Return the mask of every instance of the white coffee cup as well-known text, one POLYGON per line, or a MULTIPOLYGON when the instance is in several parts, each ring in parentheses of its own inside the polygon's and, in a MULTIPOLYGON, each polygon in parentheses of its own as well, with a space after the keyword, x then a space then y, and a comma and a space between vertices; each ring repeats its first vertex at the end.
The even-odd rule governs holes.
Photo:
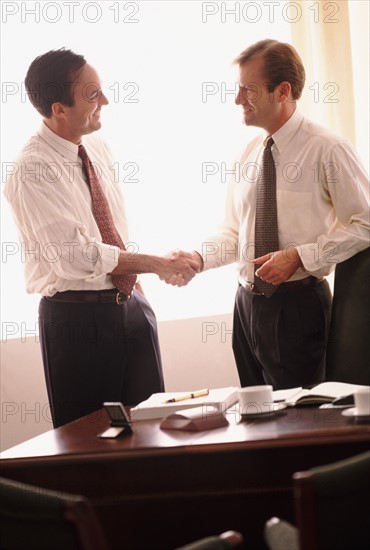
POLYGON ((273 387, 270 385, 259 385, 257 386, 252 386, 240 388, 238 392, 240 411, 240 415, 253 415, 271 412, 273 411, 273 387))
POLYGON ((355 403, 356 415, 370 415, 370 388, 361 388, 356 390, 354 395, 355 403))

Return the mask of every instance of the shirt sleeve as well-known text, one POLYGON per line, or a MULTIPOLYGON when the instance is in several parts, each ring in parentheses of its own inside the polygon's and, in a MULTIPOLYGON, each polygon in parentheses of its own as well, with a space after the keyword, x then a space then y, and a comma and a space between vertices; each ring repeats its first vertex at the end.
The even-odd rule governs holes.
POLYGON ((319 176, 324 200, 332 202, 332 223, 328 224, 330 228, 326 233, 319 235, 316 242, 300 245, 297 249, 305 269, 313 274, 323 276, 332 271, 334 265, 347 259, 370 246, 369 201, 369 181, 365 170, 352 146, 347 143, 337 143, 331 147, 327 155, 321 164, 319 176))
POLYGON ((50 268, 56 273, 57 277, 68 280, 84 280, 88 282, 111 272, 118 263, 119 253, 120 248, 99 242, 98 238, 94 237, 91 228, 81 221, 81 204, 76 204, 73 198, 73 193, 66 193, 62 185, 58 185, 58 181, 53 181, 44 166, 40 169, 40 163, 26 159, 23 163, 23 169, 16 175, 7 197, 11 205, 15 219, 23 240, 27 247, 23 253, 34 259, 34 267, 35 271, 40 262, 47 262, 50 268))
MULTIPOLYGON (((202 256, 204 264, 204 270, 206 270, 235 262, 238 260, 239 254, 238 237, 239 239, 239 220, 234 201, 234 188, 235 182, 232 176, 228 183, 225 208, 224 222, 219 226, 216 234, 210 236, 198 245, 195 249, 202 256)), ((235 173, 235 164, 233 171, 235 173)))

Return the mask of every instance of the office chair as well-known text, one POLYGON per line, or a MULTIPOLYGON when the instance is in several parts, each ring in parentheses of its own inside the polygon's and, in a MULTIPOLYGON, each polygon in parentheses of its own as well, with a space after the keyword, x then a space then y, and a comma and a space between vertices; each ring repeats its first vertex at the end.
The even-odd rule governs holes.
POLYGON ((271 550, 368 550, 370 541, 370 451, 357 456, 328 465, 310 469, 304 472, 298 472, 293 475, 295 508, 297 528, 286 522, 277 518, 269 521, 265 527, 265 539, 271 550))
MULTIPOLYGON (((90 501, 81 496, 71 495, 41 488, 0 477, 0 550, 110 550, 101 528, 90 501)), ((234 531, 229 531, 218 536, 205 538, 181 548, 181 550, 228 550, 241 545, 243 541, 242 535, 234 531)))
POLYGON ((368 248, 336 266, 331 320, 328 339, 326 363, 326 379, 331 380, 357 384, 370 385, 370 350, 368 339, 370 332, 370 248, 368 248))
POLYGON ((204 538, 189 544, 175 550, 232 550, 230 549, 241 547, 244 541, 244 539, 240 532, 233 531, 228 531, 218 536, 212 536, 204 538))
POLYGON ((264 537, 268 547, 271 550, 300 550, 298 530, 294 525, 277 517, 273 517, 266 522, 264 530, 264 537))
POLYGON ((100 527, 98 520, 90 503, 84 497, 64 494, 21 483, 6 479, 0 477, 0 549, 6 550, 108 550, 108 546, 100 527))
POLYGON ((334 548, 338 550, 364 550, 369 548, 370 540, 370 451, 342 461, 294 474, 296 513, 301 550, 327 549, 334 548))

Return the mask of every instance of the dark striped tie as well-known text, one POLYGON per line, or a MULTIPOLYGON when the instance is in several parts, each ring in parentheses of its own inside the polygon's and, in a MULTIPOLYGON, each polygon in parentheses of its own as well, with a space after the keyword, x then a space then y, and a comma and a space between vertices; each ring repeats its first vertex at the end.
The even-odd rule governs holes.
MULTIPOLYGON (((277 212, 276 189, 276 172, 274 160, 272 155, 271 148, 274 142, 270 136, 263 153, 261 172, 257 184, 256 218, 255 223, 255 259, 269 253, 279 250, 277 212)), ((274 293, 277 287, 262 280, 255 274, 255 279, 254 284, 257 291, 269 297, 274 293)), ((255 271, 261 266, 256 264, 255 271)))
MULTIPOLYGON (((115 226, 108 202, 100 183, 99 179, 88 155, 83 145, 79 145, 78 150, 78 154, 82 160, 84 169, 91 194, 92 200, 93 213, 102 238, 102 242, 108 244, 119 247, 122 250, 126 250, 125 246, 115 226)), ((125 275, 111 275, 114 286, 128 295, 130 295, 138 276, 131 274, 125 275)))

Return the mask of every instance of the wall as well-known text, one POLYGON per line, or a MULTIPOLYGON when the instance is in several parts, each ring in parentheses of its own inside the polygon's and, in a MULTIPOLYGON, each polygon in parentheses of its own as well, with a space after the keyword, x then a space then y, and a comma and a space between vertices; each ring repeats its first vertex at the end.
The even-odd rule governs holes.
MULTIPOLYGON (((167 391, 180 391, 208 387, 212 388, 239 384, 231 346, 231 331, 232 323, 231 314, 159 322, 159 331, 166 387, 167 391)), ((40 348, 36 336, 22 339, 11 339, 1 343, 1 401, 0 450, 4 450, 42 433, 52 428, 50 413, 44 379, 40 348)))

